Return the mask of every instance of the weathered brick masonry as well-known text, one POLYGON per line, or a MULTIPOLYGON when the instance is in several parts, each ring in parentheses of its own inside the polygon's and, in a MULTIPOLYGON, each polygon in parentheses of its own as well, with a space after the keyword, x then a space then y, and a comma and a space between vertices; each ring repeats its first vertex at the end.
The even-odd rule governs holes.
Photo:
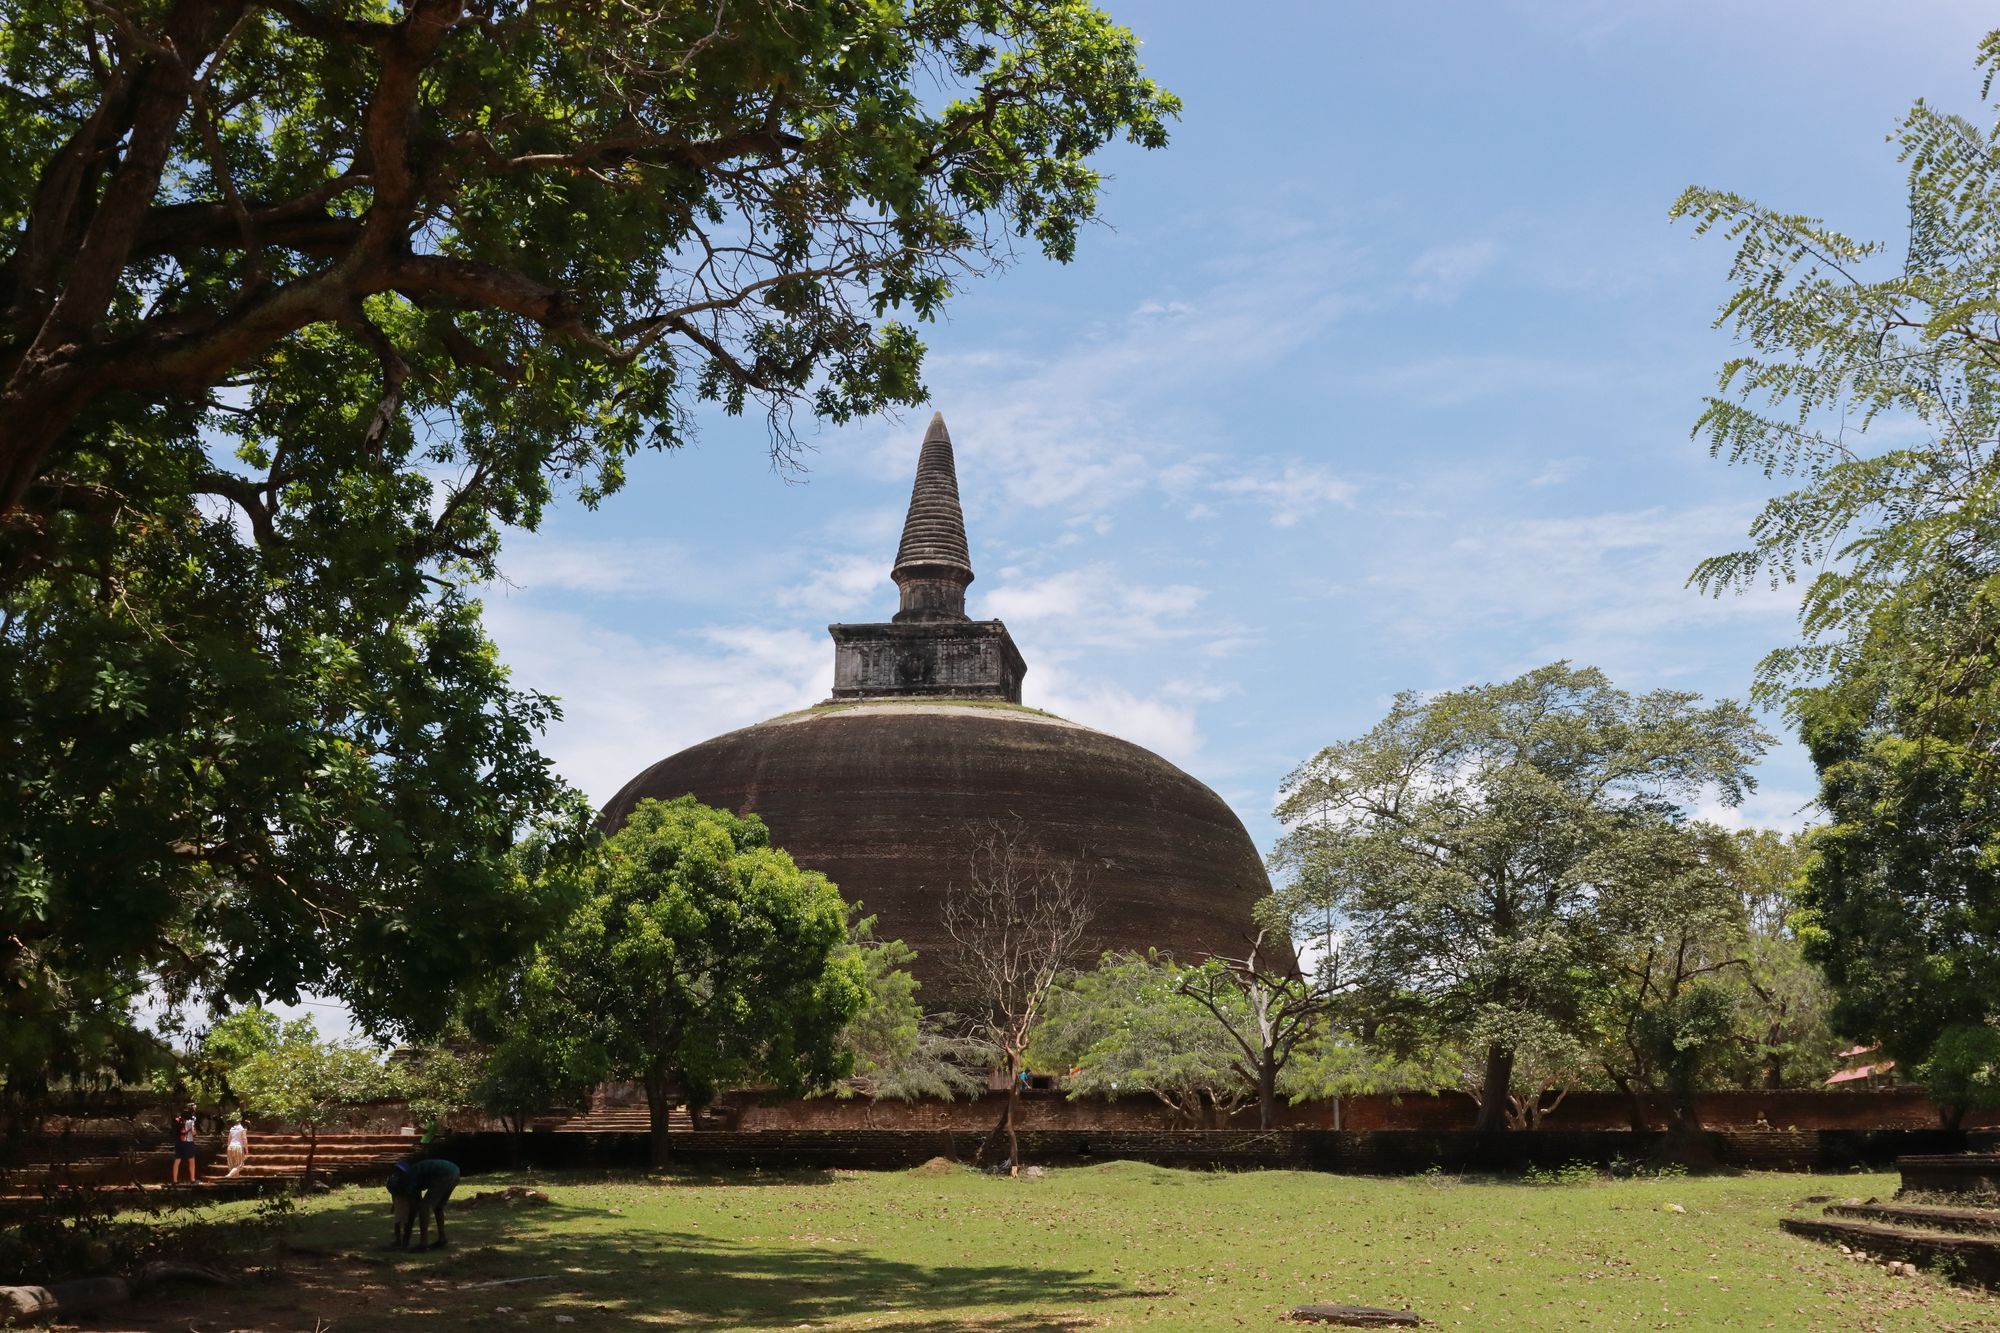
MULTIPOLYGON (((1824 1130, 1933 1129, 1943 1124, 1939 1108, 1919 1089, 1852 1091, 1825 1090, 1723 1091, 1698 1095, 1695 1104, 1703 1125, 1716 1129, 1756 1127, 1760 1118, 1772 1129, 1824 1130)), ((714 1110, 734 1130, 920 1129, 983 1132, 996 1122, 1005 1097, 998 1093, 973 1101, 873 1102, 865 1098, 768 1101, 751 1092, 726 1095, 714 1110)), ((1153 1098, 1071 1100, 1059 1092, 1036 1090, 1023 1097, 1024 1124, 1031 1129, 1123 1130, 1142 1131, 1199 1128, 1177 1123, 1172 1112, 1153 1098)), ((1449 1132, 1473 1128, 1477 1106, 1465 1094, 1414 1094, 1349 1097, 1340 1103, 1340 1127, 1349 1130, 1417 1130, 1449 1132)), ((1616 1093, 1571 1093, 1544 1123, 1547 1130, 1630 1130, 1632 1102, 1616 1093)), ((1279 1107, 1279 1124, 1286 1127, 1332 1129, 1336 1112, 1331 1101, 1279 1107)), ((1668 1125, 1670 1108, 1664 1097, 1646 1101, 1647 1127, 1658 1129, 1668 1125)), ((1257 1109, 1249 1105, 1219 1129, 1254 1128, 1257 1109)), ((1965 1127, 2000 1126, 2000 1115, 1970 1116, 1965 1127)))
MULTIPOLYGON (((1583 1162, 1598 1165, 1645 1162, 1659 1156, 1665 1135, 1622 1131, 1508 1133, 1490 1141, 1468 1132, 1293 1130, 1263 1131, 1150 1131, 1028 1130, 1021 1134, 1023 1162, 1056 1168, 1127 1159, 1180 1168, 1310 1170, 1354 1174, 1405 1174, 1433 1169, 1514 1171, 1583 1162)), ((702 1131, 673 1137, 672 1152, 681 1166, 723 1170, 904 1169, 938 1157, 967 1163, 986 1145, 985 1164, 998 1164, 1005 1151, 986 1131, 856 1129, 801 1131, 702 1131)), ((1700 1136, 1689 1156, 1724 1168, 1839 1171, 1887 1166, 1902 1154, 1946 1152, 1963 1145, 1963 1137, 1939 1131, 1725 1132, 1700 1136)), ((639 1134, 527 1135, 528 1162, 545 1169, 644 1165, 647 1139, 639 1134)), ((454 1135, 441 1150, 470 1171, 506 1166, 510 1147, 501 1133, 454 1135)))

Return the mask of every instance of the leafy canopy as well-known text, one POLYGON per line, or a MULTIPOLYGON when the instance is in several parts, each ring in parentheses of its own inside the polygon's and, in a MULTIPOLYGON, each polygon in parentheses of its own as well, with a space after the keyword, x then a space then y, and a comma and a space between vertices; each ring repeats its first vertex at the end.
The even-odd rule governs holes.
MULTIPOLYGON (((1033 1034, 1027 1060, 1033 1068, 1073 1071, 1067 1080, 1068 1096, 1152 1095, 1184 1122, 1205 1126, 1211 1109, 1226 1115, 1253 1094, 1256 1080, 1243 1070, 1244 1055, 1223 1023, 1182 987, 1189 970, 1158 954, 1105 954, 1097 968, 1070 974, 1052 988, 1033 1034)), ((1242 1030, 1252 1026, 1247 1003, 1239 989, 1221 987, 1217 996, 1242 1030)))
POLYGON ((840 958, 860 964, 866 999, 843 1028, 839 1041, 852 1060, 852 1074, 834 1089, 839 1096, 859 1094, 878 1099, 908 1100, 976 1095, 985 1089, 984 1071, 993 1061, 992 1051, 974 1040, 952 1035, 955 1019, 951 1014, 926 1014, 916 996, 921 986, 909 968, 917 953, 901 940, 877 940, 874 916, 861 916, 856 903, 840 958))
POLYGON ((1093 152, 1116 137, 1158 147, 1177 104, 1141 74, 1135 38, 1088 4, 841 0, 819 6, 522 4, 427 0, 29 0, 0 22, 0 608, 0 1016, 10 1068, 41 1058, 21 1031, 61 1032, 106 1049, 126 1000, 153 977, 222 1002, 333 992, 378 1033, 434 1030, 446 992, 506 966, 563 906, 509 851, 527 831, 574 855, 587 813, 535 748, 555 702, 507 680, 469 591, 492 573, 502 527, 532 528, 565 487, 591 502, 617 488, 635 451, 683 443, 695 402, 766 410, 782 449, 796 409, 834 421, 923 398, 915 321, 934 316, 955 286, 1027 245, 1066 261, 1098 205, 1093 152))
MULTIPOLYGON (((1837 995, 1836 1025, 1879 1038, 1906 1064, 1916 1064, 1948 1027, 1995 1018, 2000 978, 2000 669, 2000 303, 1992 277, 2000 263, 2000 110, 1978 123, 1918 101, 1891 135, 1905 166, 1908 230, 1897 251, 1724 191, 1690 189, 1674 211, 1735 244, 1734 291, 1719 317, 1750 350, 1729 362, 1697 428, 1718 454, 1797 481, 1763 508, 1746 549, 1703 562, 1693 580, 1711 591, 1803 581, 1802 642, 1770 654, 1759 669, 1759 695, 1786 705, 1811 753, 1832 824, 1814 835, 1800 890, 1803 952, 1825 969, 1837 995)), ((1978 50, 1988 98, 2000 63, 2000 31, 1978 50)))
POLYGON ((825 1088, 850 1072, 852 1055, 840 1043, 841 1032, 866 1001, 867 973, 860 959, 846 950, 848 908, 831 882, 772 847, 763 822, 713 809, 687 798, 640 802, 588 872, 583 899, 573 916, 538 952, 524 976, 519 1032, 570 1034, 596 1051, 596 1063, 609 1076, 643 1080, 659 1118, 661 1097, 701 1095, 757 1080, 794 1095, 825 1088))
POLYGON ((322 1042, 303 1032, 296 1032, 284 1043, 258 1052, 231 1071, 230 1081, 250 1115, 296 1123, 314 1132, 340 1122, 354 1106, 394 1092, 394 1083, 375 1049, 348 1042, 322 1042))
POLYGON ((1748 770, 1769 742, 1745 707, 1728 700, 1704 707, 1694 694, 1663 690, 1636 696, 1618 689, 1599 671, 1556 662, 1512 681, 1426 696, 1404 693, 1368 735, 1326 748, 1286 778, 1276 815, 1287 825, 1273 862, 1290 876, 1282 900, 1293 915, 1331 914, 1345 925, 1347 965, 1379 1014, 1396 1015, 1409 1030, 1485 1032, 1488 1060, 1481 1106, 1496 1125, 1504 1107, 1520 1030, 1580 1030, 1595 998, 1615 984, 1616 906, 1652 892, 1661 852, 1681 839, 1682 802, 1708 790, 1734 802, 1753 784, 1748 770))
MULTIPOLYGON (((1716 320, 1749 349, 1726 363, 1696 428, 1715 454, 1797 483, 1767 503, 1751 528, 1748 548, 1703 561, 1691 581, 1713 593, 1803 581, 1802 642, 1770 653, 1758 669, 1758 696, 1800 710, 1818 692, 1865 680, 1877 659, 1897 658, 1931 708, 1951 702, 1991 719, 2000 705, 1994 655, 2000 626, 2000 307, 1991 276, 2000 262, 2000 118, 1985 128, 1919 100, 1891 135, 1907 171, 1908 233, 1898 256, 1881 242, 1854 239, 1811 217, 1772 209, 1732 192, 1692 187, 1672 207, 1701 233, 1717 232, 1737 247, 1729 274, 1737 286, 1716 320)), ((2000 59, 2000 31, 1979 48, 1989 93, 2000 59)))

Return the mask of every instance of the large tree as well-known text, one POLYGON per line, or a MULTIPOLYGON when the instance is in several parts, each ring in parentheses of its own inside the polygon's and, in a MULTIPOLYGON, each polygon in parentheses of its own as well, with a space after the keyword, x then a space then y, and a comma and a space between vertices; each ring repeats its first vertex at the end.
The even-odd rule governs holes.
POLYGON ((1181 1123, 1213 1129, 1254 1093, 1256 1083, 1239 1068, 1245 1057, 1230 1032, 1251 1030, 1253 1021, 1241 992, 1232 986, 1217 994, 1228 1020, 1221 1023, 1203 1002, 1182 989, 1190 970, 1163 956, 1152 954, 1105 954, 1097 967, 1064 977, 1052 990, 1032 1039, 1029 1059, 1041 1068, 1070 1070, 1066 1083, 1069 1097, 1143 1095, 1154 1097, 1181 1123))
POLYGON ((1774 1088, 1817 1085, 1838 1066, 1837 1053, 1845 1043, 1832 1024, 1833 997, 1822 969, 1807 957, 1800 919, 1802 876, 1808 853, 1807 837, 1762 829, 1736 830, 1728 869, 1742 902, 1746 938, 1743 969, 1728 976, 1742 988, 1738 1010, 1741 1026, 1736 1080, 1743 1086, 1774 1088))
POLYGON ((1018 1136, 1019 1094, 1028 1048, 1057 980, 1078 962, 1079 945, 1093 915, 1085 883, 1075 861, 1035 842, 1019 819, 968 828, 965 839, 967 855, 943 894, 942 917, 947 942, 945 960, 954 1004, 962 1006, 967 1037, 980 1046, 1006 1079, 1007 1097, 1001 1125, 1009 1140, 1009 1174, 1018 1175, 1021 1164, 1018 1136))
MULTIPOLYGON (((915 395, 918 347, 903 327, 879 321, 892 306, 928 316, 962 275, 1002 255, 1011 233, 1065 259, 1095 209, 1099 179, 1086 157, 1116 134, 1158 146, 1177 104, 1139 74, 1136 41, 1091 5, 942 0, 778 6, 755 4, 521 5, 473 0, 38 0, 12 9, 4 31, 9 138, 0 162, 0 212, 8 242, 0 268, 0 511, 45 517, 80 499, 65 492, 79 448, 115 423, 137 423, 152 404, 243 410, 260 423, 282 395, 314 387, 281 364, 306 343, 375 367, 383 408, 339 441, 290 441, 305 453, 373 447, 401 406, 455 412, 462 456, 504 473, 604 464, 648 437, 675 439, 685 396, 798 398, 837 416, 915 395)), ((253 520, 276 504, 293 457, 276 462, 272 487, 209 483, 253 520)))
POLYGON ((1912 714, 1852 716, 1832 701, 1853 697, 1845 690, 1807 709, 1804 739, 1821 776, 1820 799, 1832 821, 1812 833, 1800 891, 1805 955, 1823 967, 1834 991, 1833 1024, 1856 1038, 1876 1039, 1907 1069, 1926 1059, 1935 1040, 1953 1026, 2000 1020, 2000 815, 2000 785, 1989 782, 1968 750, 1909 733, 1917 724, 1912 714))
POLYGON ((1359 982, 1377 998, 1427 1013, 1429 1030, 1486 1031, 1479 1125, 1490 1132, 1505 1125, 1517 1043, 1507 1037, 1508 1023, 1580 1031, 1601 991, 1613 984, 1612 940, 1603 908, 1622 895, 1644 893, 1651 880, 1644 848, 1683 818, 1681 802, 1705 791, 1736 802, 1751 784, 1748 769, 1768 742, 1747 710, 1730 700, 1703 707, 1695 694, 1663 690, 1637 696, 1615 688, 1600 671, 1557 663, 1508 682, 1424 696, 1405 692, 1368 735, 1327 747, 1286 778, 1276 815, 1288 826, 1274 856, 1292 906, 1334 911, 1347 922, 1359 982))
POLYGON ((572 1062, 642 1083, 649 1101, 654 1164, 669 1162, 668 1115, 683 1100, 695 1106, 722 1088, 758 1080, 795 1095, 826 1088, 850 1072, 852 1055, 841 1045, 841 1032, 866 1001, 866 974, 860 959, 844 949, 849 911, 833 883, 772 846, 764 824, 682 799, 640 802, 586 874, 585 895, 573 916, 538 952, 523 980, 517 1032, 587 1046, 596 1058, 572 1062))
POLYGON ((449 0, 26 0, 0 15, 0 622, 0 1025, 88 1026, 155 974, 226 999, 339 993, 377 1030, 435 1025, 437 994, 513 958, 551 910, 507 855, 516 835, 539 824, 575 834, 583 810, 535 749, 554 703, 508 682, 467 593, 491 574, 502 526, 532 527, 564 486, 591 502, 617 487, 634 450, 683 442, 697 400, 768 411, 781 448, 795 408, 835 421, 923 396, 913 321, 1021 243, 1066 260, 1098 204, 1090 153, 1117 136, 1157 146, 1176 103, 1141 75, 1135 39, 1088 4, 901 3, 529 5, 449 0))
POLYGON ((300 1127, 309 1138, 303 1185, 310 1189, 314 1176, 318 1133, 348 1119, 359 1105, 395 1092, 394 1080, 383 1065, 380 1051, 351 1041, 321 1042, 309 1026, 287 1030, 283 1043, 257 1052, 229 1074, 248 1114, 300 1127))
MULTIPOLYGON (((1787 708, 1811 751, 1832 825, 1814 838, 1801 892, 1807 951, 1834 983, 1843 1028, 1882 1037, 1902 1061, 1914 1064, 1948 1025, 1989 1020, 2000 1006, 2000 897, 1992 867, 2000 858, 2000 443, 2000 311, 1992 276, 2000 260, 2000 117, 1981 125, 1919 101, 1891 136, 1906 167, 1906 234, 1899 246, 1853 238, 1811 217, 1776 210, 1725 190, 1689 189, 1673 211, 1733 243, 1732 292, 1719 319, 1746 350, 1729 361, 1697 427, 1716 454, 1793 482, 1758 515, 1747 548, 1703 562, 1693 579, 1713 592, 1802 582, 1801 641, 1769 654, 1758 671, 1759 696, 1787 708)), ((1979 47, 1988 96, 2000 64, 2000 32, 1979 47)))
POLYGON ((1261 1129, 1274 1128, 1280 1084, 1296 1055, 1324 1028, 1327 1015, 1348 983, 1326 959, 1315 972, 1302 976, 1294 966, 1290 944, 1279 931, 1266 926, 1249 939, 1247 952, 1241 957, 1211 956, 1180 979, 1182 993, 1201 1005, 1235 1049, 1233 1069, 1256 1093, 1261 1129), (1284 943, 1273 948, 1274 938, 1284 943))

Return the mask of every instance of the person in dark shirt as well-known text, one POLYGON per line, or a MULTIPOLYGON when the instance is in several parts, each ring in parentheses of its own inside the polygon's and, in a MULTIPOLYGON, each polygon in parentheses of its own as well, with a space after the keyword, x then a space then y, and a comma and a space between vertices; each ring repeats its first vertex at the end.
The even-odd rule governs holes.
POLYGON ((394 1247, 409 1248, 413 1224, 419 1229, 420 1241, 417 1248, 429 1248, 429 1222, 435 1217, 438 1231, 437 1247, 445 1245, 444 1211, 447 1201, 460 1178, 460 1169, 452 1162, 439 1158, 430 1158, 411 1163, 398 1163, 387 1183, 394 1216, 394 1247))
POLYGON ((195 1104, 189 1103, 182 1112, 172 1119, 173 1148, 174 1154, 171 1172, 172 1183, 179 1183, 182 1162, 186 1162, 189 1184, 198 1184, 198 1122, 195 1104))

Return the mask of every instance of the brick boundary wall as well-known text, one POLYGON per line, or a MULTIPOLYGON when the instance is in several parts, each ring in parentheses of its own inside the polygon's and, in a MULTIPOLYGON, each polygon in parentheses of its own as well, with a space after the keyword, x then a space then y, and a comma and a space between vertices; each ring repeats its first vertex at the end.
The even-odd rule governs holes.
MULTIPOLYGON (((1059 1167, 1126 1159, 1196 1169, 1294 1169, 1349 1174, 1413 1174, 1430 1170, 1507 1172, 1580 1163, 1609 1166, 1677 1160, 1696 1167, 1747 1170, 1837 1171, 1890 1166, 1900 1155, 1949 1153, 1963 1148, 1964 1136, 1936 1130, 1707 1132, 1672 1145, 1663 1132, 1545 1130, 1504 1134, 1491 1141, 1469 1132, 1284 1130, 1262 1131, 1120 1131, 1022 1130, 1023 1164, 1059 1167)), ((678 1167, 720 1170, 903 1170, 937 1157, 968 1163, 991 1136, 989 1131, 861 1129, 857 1130, 698 1131, 671 1136, 671 1152, 678 1167)), ((648 1163, 648 1136, 639 1133, 529 1134, 520 1142, 526 1164, 543 1169, 642 1167, 648 1163)), ((437 1150, 472 1173, 508 1167, 512 1148, 505 1133, 478 1132, 450 1135, 437 1150)), ((986 1151, 984 1165, 1004 1162, 1005 1140, 996 1140, 986 1151)))
MULTIPOLYGON (((1858 1089, 1720 1090, 1696 1095, 1696 1111, 1704 1127, 1721 1130, 1756 1127, 1760 1118, 1773 1130, 1934 1129, 1944 1122, 1939 1109, 1920 1088, 1858 1089)), ((733 1130, 842 1130, 885 1129, 983 1131, 998 1120, 1005 1093, 967 1100, 874 1101, 865 1097, 781 1099, 752 1090, 725 1094, 711 1110, 733 1130)), ((1256 1106, 1241 1107, 1233 1118, 1215 1126, 1182 1125, 1171 1110, 1151 1097, 1070 1099, 1059 1091, 1036 1089, 1022 1095, 1022 1125, 1036 1130, 1151 1131, 1206 1128, 1236 1130, 1255 1128, 1256 1106)), ((1472 1129, 1478 1107, 1465 1093, 1414 1093, 1345 1097, 1339 1105, 1339 1128, 1352 1131, 1383 1130, 1447 1132, 1472 1129)), ((1611 1092, 1572 1092, 1544 1122, 1544 1131, 1631 1131, 1635 1109, 1630 1098, 1611 1092)), ((1279 1106, 1277 1123, 1284 1128, 1334 1129, 1336 1110, 1331 1100, 1279 1106)), ((1665 1130, 1672 1114, 1666 1097, 1643 1098, 1641 1113, 1648 1129, 1665 1130)), ((2000 1127, 2000 1113, 1969 1117, 1964 1128, 2000 1127)))

